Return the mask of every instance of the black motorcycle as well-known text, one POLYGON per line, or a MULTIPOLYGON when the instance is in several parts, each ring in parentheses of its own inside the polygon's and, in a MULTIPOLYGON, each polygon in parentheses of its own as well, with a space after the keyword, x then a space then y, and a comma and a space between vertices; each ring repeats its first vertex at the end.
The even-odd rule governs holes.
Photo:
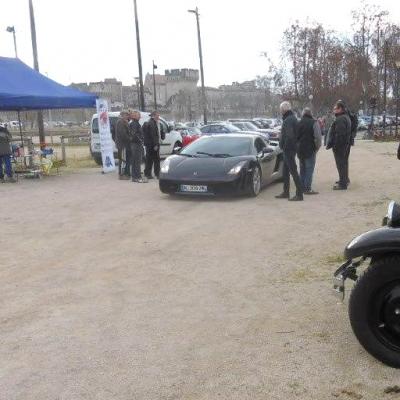
POLYGON ((353 239, 347 246, 344 253, 347 260, 334 274, 334 289, 343 301, 345 294, 345 280, 350 279, 356 281, 350 295, 349 304, 349 317, 353 331, 360 343, 369 353, 382 362, 392 367, 400 368, 400 205, 392 201, 389 205, 387 216, 383 219, 383 227, 363 234, 353 239), (363 273, 359 274, 359 268, 366 260, 370 261, 363 273))

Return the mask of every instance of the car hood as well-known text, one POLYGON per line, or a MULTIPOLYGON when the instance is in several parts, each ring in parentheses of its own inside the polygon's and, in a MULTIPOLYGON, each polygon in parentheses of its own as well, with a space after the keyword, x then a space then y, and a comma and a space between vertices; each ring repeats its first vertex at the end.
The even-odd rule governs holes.
POLYGON ((223 158, 217 158, 204 156, 196 157, 189 157, 176 155, 169 158, 170 166, 168 174, 164 174, 164 176, 173 179, 184 179, 189 180, 193 179, 197 180, 202 179, 216 179, 226 177, 230 169, 238 163, 244 160, 247 161, 255 157, 250 156, 231 157, 223 158))

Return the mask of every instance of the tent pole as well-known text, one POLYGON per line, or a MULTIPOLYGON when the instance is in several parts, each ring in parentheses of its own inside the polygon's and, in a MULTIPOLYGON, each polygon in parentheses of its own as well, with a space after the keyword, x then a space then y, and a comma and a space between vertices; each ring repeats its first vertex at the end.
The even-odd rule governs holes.
POLYGON ((24 164, 26 168, 26 162, 25 151, 23 139, 23 135, 22 131, 21 120, 20 111, 18 110, 17 112, 19 128, 20 133, 21 145, 24 151, 23 150, 24 160, 24 164))
POLYGON ((23 138, 22 130, 21 121, 20 112, 18 109, 17 113, 18 117, 19 128, 21 141, 21 146, 24 147, 23 138))

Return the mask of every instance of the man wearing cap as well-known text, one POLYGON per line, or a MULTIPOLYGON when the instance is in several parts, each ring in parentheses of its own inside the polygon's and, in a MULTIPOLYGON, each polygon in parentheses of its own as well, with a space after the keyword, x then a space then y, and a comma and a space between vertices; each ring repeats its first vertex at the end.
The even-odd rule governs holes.
POLYGON ((346 107, 343 101, 340 100, 335 103, 333 110, 335 117, 335 119, 330 128, 328 135, 328 140, 327 149, 332 148, 339 176, 339 181, 333 186, 333 190, 347 190, 349 182, 348 169, 349 155, 352 138, 351 127, 351 121, 346 109, 346 107))
POLYGON ((131 148, 130 150, 131 143, 129 131, 129 124, 128 126, 130 116, 128 111, 121 111, 120 116, 116 123, 115 132, 115 141, 118 152, 119 166, 119 179, 124 180, 128 180, 130 177, 130 168, 131 148))
POLYGON ((7 182, 14 183, 17 181, 13 177, 11 163, 11 146, 10 144, 12 137, 6 126, 2 126, 0 123, 0 183, 6 182, 4 178, 3 163, 4 165, 6 174, 8 179, 7 182))
POLYGON ((144 141, 146 152, 146 160, 145 164, 144 175, 149 179, 153 179, 152 172, 153 166, 154 164, 154 173, 157 178, 159 177, 160 169, 160 157, 159 153, 160 149, 160 140, 165 138, 160 138, 159 123, 159 114, 157 111, 153 111, 150 115, 150 119, 143 125, 144 141))
POLYGON ((279 145, 283 152, 283 192, 275 197, 279 199, 287 199, 290 201, 303 201, 303 188, 297 168, 296 159, 296 154, 298 143, 298 121, 292 110, 291 102, 285 101, 280 104, 280 110, 283 117, 283 120, 279 145), (293 179, 296 187, 296 195, 290 198, 290 175, 293 179))

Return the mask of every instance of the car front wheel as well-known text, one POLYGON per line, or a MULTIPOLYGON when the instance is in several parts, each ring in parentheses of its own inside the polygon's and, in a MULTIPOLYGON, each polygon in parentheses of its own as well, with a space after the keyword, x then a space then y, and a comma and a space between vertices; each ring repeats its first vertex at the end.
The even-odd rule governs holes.
POLYGON ((364 273, 358 280, 352 291, 349 302, 349 315, 352 328, 357 338, 361 344, 369 353, 382 362, 392 367, 400 368, 400 256, 389 256, 371 262, 371 264, 364 273))
POLYGON ((255 166, 253 169, 250 180, 249 185, 249 193, 251 197, 257 197, 261 190, 261 172, 259 167, 255 166))

